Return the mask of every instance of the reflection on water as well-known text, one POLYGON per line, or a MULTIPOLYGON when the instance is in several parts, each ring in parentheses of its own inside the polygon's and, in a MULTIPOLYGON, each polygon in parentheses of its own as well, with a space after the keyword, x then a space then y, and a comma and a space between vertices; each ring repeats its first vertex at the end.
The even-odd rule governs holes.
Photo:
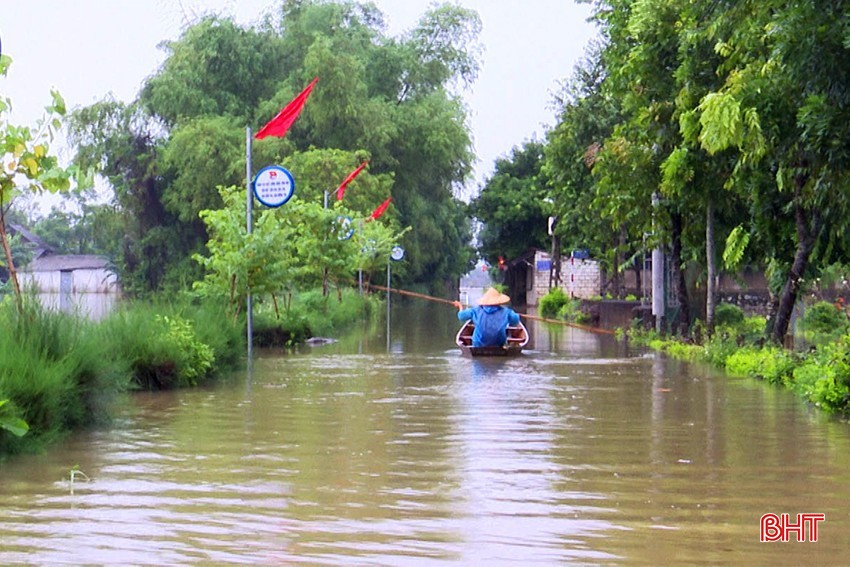
POLYGON ((355 564, 406 565, 448 561, 463 564, 844 564, 849 520, 843 506, 850 494, 848 426, 815 414, 790 395, 757 382, 727 379, 706 369, 631 350, 611 338, 532 324, 534 347, 519 359, 465 359, 453 348, 454 312, 443 308, 394 308, 390 353, 382 324, 374 334, 358 333, 333 344, 288 354, 265 350, 254 363, 250 378, 242 373, 212 389, 132 396, 111 429, 80 434, 42 455, 21 457, 0 466, 0 564, 355 564), (767 513, 826 513, 817 544, 761 544, 758 537, 759 517, 767 513), (92 479, 68 484, 68 472, 76 465, 92 479))

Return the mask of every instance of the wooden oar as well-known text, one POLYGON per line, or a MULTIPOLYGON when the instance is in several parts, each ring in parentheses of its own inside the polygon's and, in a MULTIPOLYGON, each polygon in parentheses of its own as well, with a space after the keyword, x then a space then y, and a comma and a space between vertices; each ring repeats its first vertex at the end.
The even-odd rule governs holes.
MULTIPOLYGON (((588 326, 556 319, 551 319, 523 313, 518 313, 519 316, 527 319, 556 324, 572 327, 599 334, 608 334, 612 335, 616 333, 611 330, 588 326)), ((389 288, 374 284, 369 284, 369 287, 382 291, 387 291, 401 295, 408 296, 453 305, 455 305, 456 301, 431 296, 415 292, 393 288, 389 288)))

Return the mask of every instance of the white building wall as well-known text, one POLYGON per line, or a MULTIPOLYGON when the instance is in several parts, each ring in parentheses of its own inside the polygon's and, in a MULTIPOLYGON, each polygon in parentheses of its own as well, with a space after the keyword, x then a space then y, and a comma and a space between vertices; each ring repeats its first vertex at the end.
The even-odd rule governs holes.
MULTIPOLYGON (((72 284, 71 293, 115 293, 119 292, 118 280, 116 274, 106 269, 80 269, 72 271, 72 284)), ((19 273, 21 286, 27 289, 35 286, 37 293, 60 293, 61 271, 40 271, 38 272, 23 272, 19 273)))

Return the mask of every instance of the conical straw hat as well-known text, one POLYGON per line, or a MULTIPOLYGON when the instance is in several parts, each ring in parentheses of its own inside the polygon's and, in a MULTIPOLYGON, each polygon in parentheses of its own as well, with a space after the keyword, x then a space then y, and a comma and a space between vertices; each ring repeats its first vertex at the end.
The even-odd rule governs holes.
POLYGON ((491 287, 485 293, 478 302, 478 305, 483 306, 493 306, 506 304, 510 302, 510 297, 499 292, 495 288, 491 287))

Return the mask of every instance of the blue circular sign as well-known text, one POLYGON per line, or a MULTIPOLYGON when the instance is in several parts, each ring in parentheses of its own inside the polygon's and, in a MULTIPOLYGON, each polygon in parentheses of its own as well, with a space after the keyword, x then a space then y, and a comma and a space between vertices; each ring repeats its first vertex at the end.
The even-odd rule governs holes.
POLYGON ((397 245, 392 248, 390 258, 395 261, 399 261, 403 259, 405 254, 404 249, 400 246, 397 245))
POLYGON ((273 165, 261 169, 256 175, 252 184, 254 193, 256 197, 263 205, 274 208, 279 207, 286 203, 293 196, 295 189, 295 182, 291 173, 281 166, 273 165))

